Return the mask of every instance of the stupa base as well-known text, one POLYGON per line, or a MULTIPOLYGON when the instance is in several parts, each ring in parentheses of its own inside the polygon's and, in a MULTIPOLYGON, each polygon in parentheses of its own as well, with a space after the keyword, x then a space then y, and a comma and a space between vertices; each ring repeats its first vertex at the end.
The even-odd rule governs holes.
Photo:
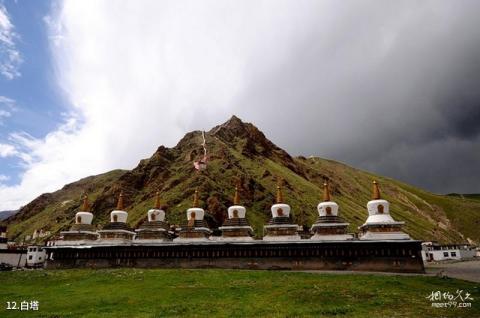
POLYGON ((280 241, 278 242, 285 241, 300 241, 302 240, 299 234, 293 234, 291 235, 265 235, 267 236, 263 237, 263 241, 280 241))
POLYGON ((311 228, 311 232, 315 234, 317 233, 321 235, 333 235, 346 234, 348 229, 348 223, 314 223, 311 228))
POLYGON ((98 231, 98 232, 100 236, 100 240, 105 240, 120 241, 125 240, 132 241, 135 235, 135 232, 130 231, 126 230, 100 230, 102 231, 98 231))
POLYGON ((205 237, 206 236, 202 237, 178 237, 173 240, 173 241, 178 243, 189 242, 206 242, 210 241, 209 237, 205 237))
POLYGON ((250 241, 254 241, 254 238, 250 236, 235 236, 231 237, 225 236, 221 236, 216 239, 217 241, 228 242, 235 242, 250 241))
POLYGON ((316 233, 309 239, 313 240, 330 241, 334 241, 353 240, 354 238, 355 237, 351 234, 324 234, 316 233))
POLYGON ((253 232, 253 231, 252 227, 248 226, 223 226, 218 229, 222 231, 222 235, 221 240, 231 240, 235 241, 244 240, 253 240, 252 236, 253 232))
POLYGON ((359 237, 360 240, 411 240, 411 237, 407 234, 403 232, 374 232, 368 231, 359 237))
POLYGON ((281 237, 288 240, 296 239, 300 239, 300 237, 298 233, 298 225, 292 224, 284 224, 282 225, 268 225, 264 226, 264 231, 265 235, 263 239, 264 240, 269 241, 274 240, 278 240, 280 239, 275 239, 275 237, 281 237))
POLYGON ((95 232, 91 231, 65 231, 60 234, 64 237, 63 241, 74 242, 78 241, 81 246, 80 242, 88 241, 93 241, 97 240, 98 236, 99 235, 95 232))
POLYGON ((146 240, 151 241, 149 240, 164 241, 170 241, 170 235, 167 230, 161 229, 156 230, 154 229, 138 229, 136 230, 137 234, 136 239, 141 241, 146 240))
POLYGON ((172 241, 177 242, 184 242, 193 241, 191 242, 200 241, 209 241, 209 237, 211 233, 211 231, 207 228, 182 228, 184 229, 180 229, 179 236, 172 241))

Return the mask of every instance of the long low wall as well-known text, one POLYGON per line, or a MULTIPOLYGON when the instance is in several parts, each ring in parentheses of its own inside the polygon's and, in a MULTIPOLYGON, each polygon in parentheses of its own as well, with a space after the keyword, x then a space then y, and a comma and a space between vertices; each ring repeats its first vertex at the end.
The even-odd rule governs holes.
POLYGON ((421 253, 421 241, 355 241, 333 242, 259 242, 248 243, 220 243, 216 242, 208 243, 171 243, 144 245, 135 245, 103 246, 99 245, 85 246, 59 246, 47 247, 48 256, 46 267, 51 269, 85 267, 96 268, 119 267, 151 267, 174 268, 219 268, 244 269, 322 270, 345 270, 423 273, 424 269, 421 253))
POLYGON ((6 263, 12 265, 10 266, 19 267, 25 267, 26 263, 27 254, 26 250, 0 250, 0 263, 6 263))

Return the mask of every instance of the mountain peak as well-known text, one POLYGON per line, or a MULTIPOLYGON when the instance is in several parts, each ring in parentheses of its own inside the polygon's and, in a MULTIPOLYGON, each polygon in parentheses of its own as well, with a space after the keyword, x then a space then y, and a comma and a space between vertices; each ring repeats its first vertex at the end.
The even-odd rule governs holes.
POLYGON ((234 114, 229 120, 222 124, 211 129, 208 133, 227 143, 233 147, 240 142, 242 154, 250 158, 257 155, 272 159, 276 158, 282 162, 285 166, 294 171, 298 171, 291 157, 287 152, 276 145, 266 137, 264 133, 251 123, 247 123, 243 121, 234 114))
POLYGON ((235 115, 232 115, 231 117, 225 124, 233 122, 233 123, 237 122, 238 123, 244 123, 240 118, 235 115))
POLYGON ((264 147, 268 149, 277 149, 277 147, 269 140, 266 137, 257 127, 250 123, 243 122, 238 116, 233 115, 229 120, 222 124, 214 127, 208 133, 228 143, 236 142, 234 140, 243 139, 248 143, 253 143, 264 147))
POLYGON ((253 126, 252 124, 243 122, 240 118, 235 115, 232 115, 232 117, 224 123, 220 125, 216 126, 210 130, 210 133, 216 134, 221 130, 226 130, 234 132, 239 133, 245 132, 248 128, 253 126))

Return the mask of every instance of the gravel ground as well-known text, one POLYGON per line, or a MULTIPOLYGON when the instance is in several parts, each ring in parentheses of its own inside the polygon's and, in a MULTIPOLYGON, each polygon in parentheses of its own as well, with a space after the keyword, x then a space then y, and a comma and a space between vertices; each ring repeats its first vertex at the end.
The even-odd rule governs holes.
POLYGON ((480 283, 480 257, 475 259, 466 261, 455 261, 431 263, 425 265, 426 274, 399 273, 383 272, 348 271, 322 271, 312 270, 301 271, 299 272, 323 273, 342 275, 349 274, 371 275, 373 274, 378 275, 401 276, 420 276, 424 275, 431 276, 438 276, 455 278, 473 282, 477 282, 480 283))
POLYGON ((477 258, 473 260, 464 261, 444 262, 440 262, 431 264, 427 264, 425 267, 427 274, 435 275, 439 275, 451 277, 465 280, 480 283, 480 259, 477 258))

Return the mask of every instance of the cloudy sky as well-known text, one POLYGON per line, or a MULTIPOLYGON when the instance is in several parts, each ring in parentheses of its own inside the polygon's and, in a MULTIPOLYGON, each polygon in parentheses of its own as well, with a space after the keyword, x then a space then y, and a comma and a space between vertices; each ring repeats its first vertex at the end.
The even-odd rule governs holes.
POLYGON ((233 114, 257 125, 273 141, 294 155, 318 155, 405 181, 437 193, 480 193, 480 1, 439 1, 177 1, 0 1, 0 210, 17 208, 44 192, 53 191, 82 177, 118 168, 133 168, 141 158, 149 157, 159 145, 173 146, 187 131, 209 128, 226 120, 233 114))

